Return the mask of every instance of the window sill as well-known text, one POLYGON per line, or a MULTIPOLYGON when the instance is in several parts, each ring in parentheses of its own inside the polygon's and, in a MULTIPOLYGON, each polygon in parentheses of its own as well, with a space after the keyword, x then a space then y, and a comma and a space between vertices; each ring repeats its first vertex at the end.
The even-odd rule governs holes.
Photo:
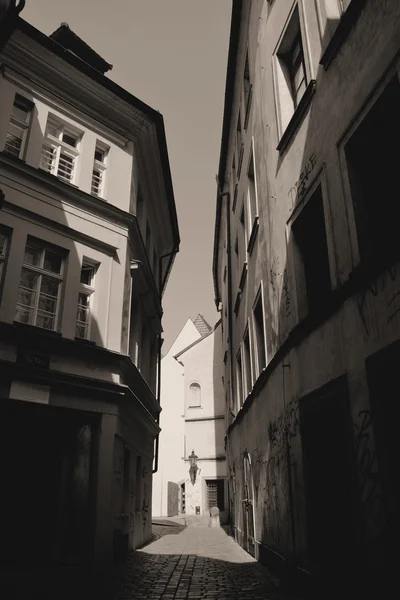
POLYGON ((41 335, 60 338, 62 337, 61 333, 53 330, 49 330, 41 327, 29 324, 18 322, 20 321, 13 321, 13 323, 19 330, 34 333, 41 335))
POLYGON ((365 4, 366 0, 352 0, 347 9, 342 16, 334 33, 325 50, 324 51, 320 60, 320 64, 327 70, 332 62, 339 52, 342 45, 347 38, 353 26, 356 22, 365 4))
POLYGON ((282 154, 289 144, 302 121, 310 104, 316 89, 316 80, 311 80, 308 85, 299 104, 296 109, 285 130, 281 137, 276 149, 282 154))
POLYGON ((251 256, 254 246, 258 231, 259 227, 259 218, 257 215, 254 220, 249 240, 247 250, 248 254, 251 256))
POLYGON ((75 342, 85 345, 94 346, 96 346, 96 344, 94 341, 87 339, 82 338, 75 336, 74 341, 75 339, 75 342))

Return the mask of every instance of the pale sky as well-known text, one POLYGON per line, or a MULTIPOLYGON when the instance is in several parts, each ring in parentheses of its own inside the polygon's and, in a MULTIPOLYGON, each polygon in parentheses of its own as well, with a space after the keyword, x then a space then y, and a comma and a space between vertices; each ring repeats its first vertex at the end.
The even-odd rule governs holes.
POLYGON ((181 243, 163 300, 164 355, 189 316, 194 319, 200 312, 212 326, 220 318, 215 308, 212 278, 212 261, 216 192, 215 176, 218 170, 231 9, 232 0, 67 0, 28 0, 20 16, 49 36, 62 22, 67 22, 72 30, 114 67, 107 76, 164 115, 171 169, 181 237, 181 243))

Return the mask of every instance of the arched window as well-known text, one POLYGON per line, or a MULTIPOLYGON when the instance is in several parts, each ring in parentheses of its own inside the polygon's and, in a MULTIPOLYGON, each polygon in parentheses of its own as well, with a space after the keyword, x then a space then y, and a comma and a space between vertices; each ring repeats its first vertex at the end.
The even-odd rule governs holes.
POLYGON ((195 382, 190 384, 189 389, 189 407, 200 407, 201 405, 201 387, 199 383, 195 382))

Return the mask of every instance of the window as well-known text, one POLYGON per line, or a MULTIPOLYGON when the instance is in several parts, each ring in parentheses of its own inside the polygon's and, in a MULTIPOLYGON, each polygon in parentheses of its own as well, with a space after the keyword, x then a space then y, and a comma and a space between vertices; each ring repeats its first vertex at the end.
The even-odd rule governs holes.
POLYGON ((17 301, 16 321, 41 327, 51 330, 55 330, 57 325, 59 307, 60 291, 63 274, 64 260, 62 252, 58 249, 33 238, 28 237, 25 250, 17 301))
POLYGON ((31 118, 33 103, 18 94, 15 95, 12 113, 8 127, 4 151, 18 158, 22 158, 26 143, 31 118))
POLYGON ((80 138, 80 134, 75 130, 69 126, 63 124, 50 115, 47 122, 44 145, 43 143, 40 164, 40 168, 56 176, 62 180, 69 183, 73 183, 75 175, 77 158, 79 154, 78 147, 80 138))
POLYGON ((105 147, 98 144, 95 149, 94 158, 94 162, 92 174, 91 193, 99 197, 104 197, 105 193, 105 181, 106 163, 106 159, 108 151, 105 147))
POLYGON ((4 266, 5 264, 8 245, 8 243, 9 239, 7 234, 4 230, 0 229, 0 284, 1 284, 3 276, 3 272, 5 268, 4 266))
POLYGON ((400 134, 400 85, 396 75, 387 85, 344 147, 349 176, 350 188, 354 206, 358 241, 361 260, 375 267, 381 267, 389 264, 399 257, 400 249, 398 227, 400 208, 398 201, 398 153, 389 151, 388 140, 396 140, 400 134))
POLYGON ((96 270, 96 266, 83 262, 80 277, 80 287, 78 299, 78 305, 76 323, 76 337, 83 339, 88 339, 90 330, 90 317, 92 297, 94 290, 94 279, 96 270))
POLYGON ((250 80, 249 60, 248 55, 248 51, 246 54, 244 73, 243 82, 244 104, 244 116, 245 114, 244 123, 244 129, 247 129, 248 122, 250 110, 252 91, 252 86, 250 80))
POLYGON ((217 479, 215 480, 206 480, 206 486, 207 496, 206 500, 207 504, 207 509, 211 509, 213 507, 217 507, 220 511, 224 510, 224 479, 217 479))
POLYGON ((243 387, 242 370, 242 366, 241 349, 240 347, 236 357, 236 398, 238 411, 243 404, 244 397, 243 396, 243 387))
POLYGON ((189 408, 200 407, 201 405, 201 387, 199 383, 195 382, 189 385, 189 408))
POLYGON ((247 208, 248 218, 247 222, 248 230, 247 237, 248 235, 249 244, 252 237, 253 228, 255 227, 256 223, 256 219, 258 215, 257 201, 255 177, 253 148, 252 148, 250 159, 248 171, 248 180, 247 203, 247 208))
POLYGON ((296 109, 304 93, 306 86, 306 81, 304 60, 301 36, 302 35, 298 34, 289 52, 285 57, 285 61, 287 65, 294 107, 296 109))
POLYGON ((301 100, 307 87, 307 80, 300 24, 298 7, 296 6, 276 53, 277 58, 276 65, 276 83, 277 104, 279 112, 279 124, 280 136, 282 135, 301 100))
POLYGON ((252 387, 251 362, 249 331, 247 327, 243 340, 243 356, 244 362, 243 360, 244 383, 244 397, 247 397, 251 391, 252 387))
POLYGON ((266 365, 265 337, 264 314, 262 303, 262 298, 261 287, 257 295, 253 310, 254 338, 255 344, 256 366, 257 377, 266 365))
POLYGON ((339 4, 342 12, 343 14, 347 9, 351 2, 351 0, 339 0, 339 4))
POLYGON ((318 186, 292 225, 293 236, 299 252, 304 272, 304 280, 305 284, 308 309, 310 311, 317 309, 330 292, 331 288, 329 261, 324 214, 322 191, 321 185, 318 186))
POLYGON ((238 162, 237 171, 237 176, 239 179, 240 175, 244 150, 244 145, 242 141, 241 115, 239 110, 236 133, 237 143, 236 142, 237 150, 237 164, 238 162))
POLYGON ((238 190, 238 184, 235 184, 233 199, 232 208, 233 212, 235 212, 236 204, 237 204, 238 190))

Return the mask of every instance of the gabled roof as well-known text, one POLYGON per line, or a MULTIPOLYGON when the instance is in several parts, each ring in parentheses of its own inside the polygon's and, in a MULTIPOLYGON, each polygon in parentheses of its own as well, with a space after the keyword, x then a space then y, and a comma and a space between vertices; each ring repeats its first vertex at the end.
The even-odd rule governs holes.
POLYGON ((57 30, 52 33, 49 37, 60 45, 65 49, 74 54, 93 68, 103 74, 112 69, 112 65, 108 63, 87 44, 70 29, 67 23, 63 22, 57 30))
POLYGON ((210 326, 210 330, 208 332, 185 348, 181 350, 181 351, 174 355, 174 358, 177 360, 181 355, 185 353, 190 349, 195 346, 213 333, 214 333, 217 328, 221 323, 221 318, 215 325, 212 329, 210 326))
POLYGON ((208 334, 212 329, 212 328, 206 321, 203 316, 199 313, 196 318, 194 322, 193 322, 196 328, 202 337, 208 334))

